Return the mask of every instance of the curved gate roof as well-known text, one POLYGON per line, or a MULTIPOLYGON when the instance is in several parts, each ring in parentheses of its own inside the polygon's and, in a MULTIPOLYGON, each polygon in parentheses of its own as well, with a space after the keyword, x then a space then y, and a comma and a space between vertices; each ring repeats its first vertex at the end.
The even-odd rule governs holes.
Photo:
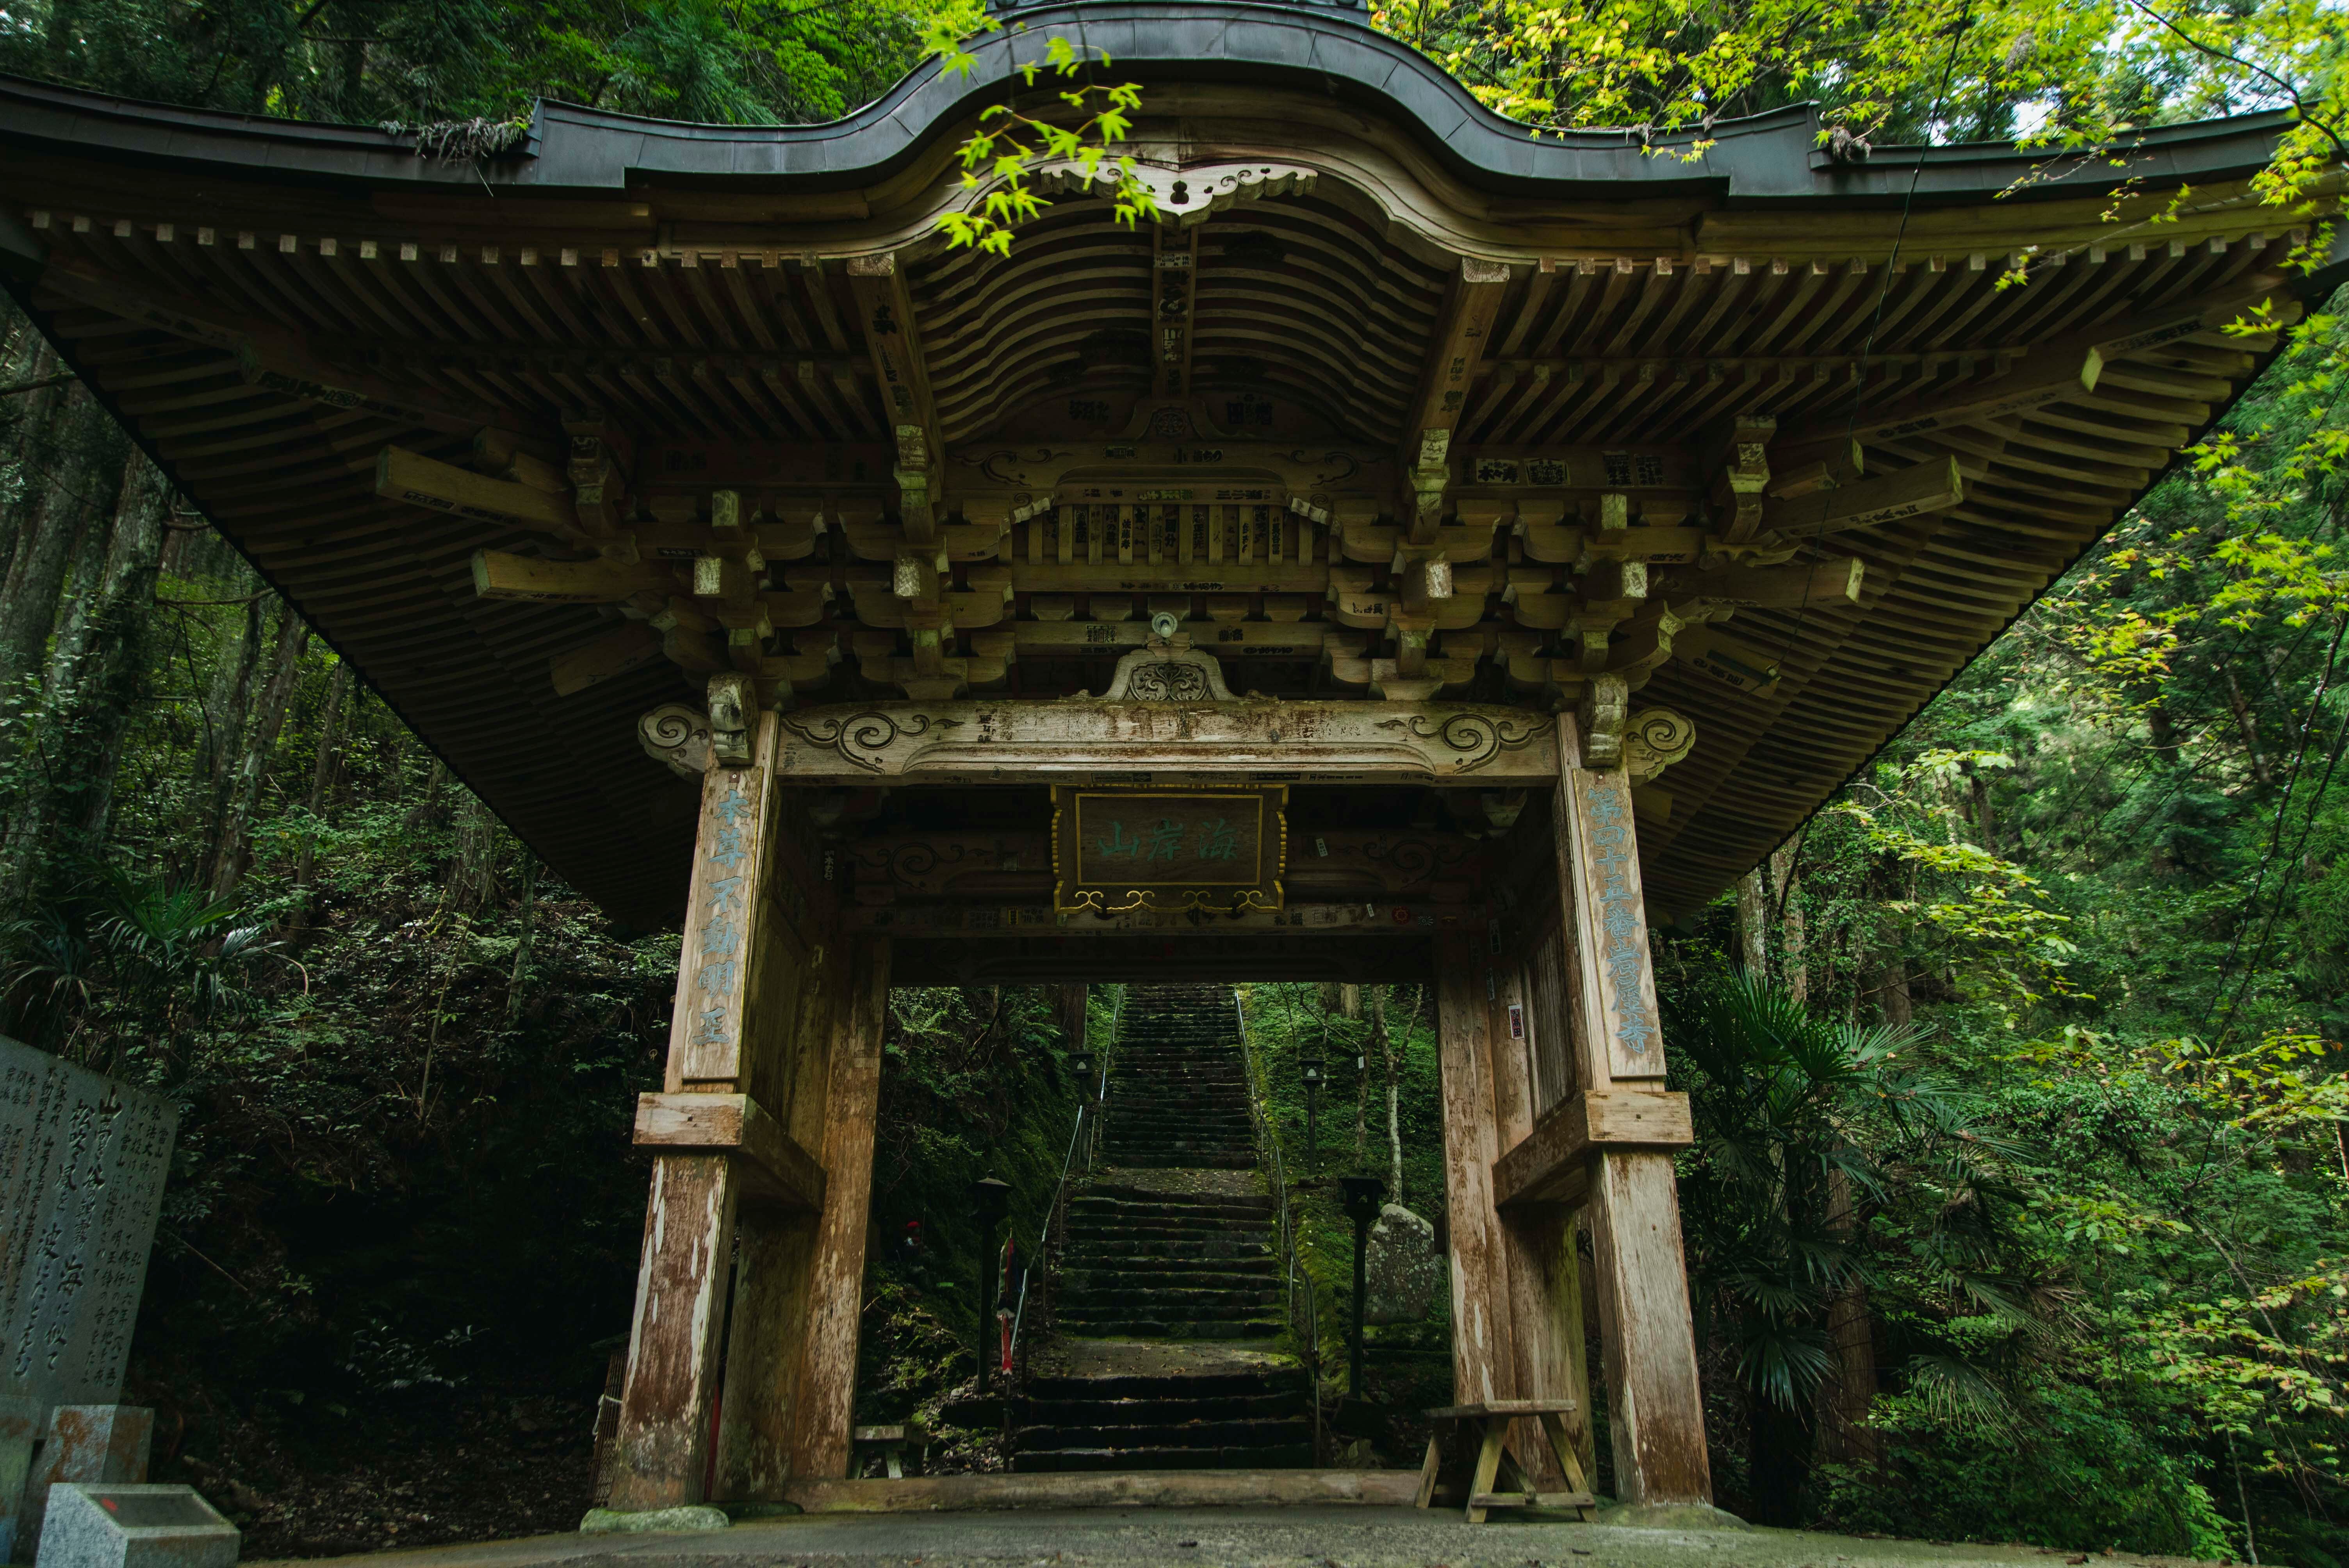
POLYGON ((2260 300, 2296 316, 2284 220, 2248 191, 2282 124, 2267 115, 2152 131, 2122 154, 2138 193, 2116 207, 2109 163, 2046 166, 2007 145, 1829 152, 1805 108, 1717 124, 1703 148, 1602 130, 1537 138, 1488 112, 1423 57, 1326 6, 1100 1, 1023 9, 965 80, 925 70, 839 123, 777 129, 676 125, 545 102, 515 148, 448 162, 388 132, 191 111, 0 80, 0 272, 77 368, 209 517, 560 873, 627 919, 665 920, 681 904, 694 795, 639 751, 636 716, 729 666, 799 702, 1093 690, 1162 608, 1221 653, 1236 691, 1573 705, 1603 673, 1696 719, 1698 742, 1642 836, 1651 898, 1689 910, 1756 861, 2077 556, 2243 388, 2274 343, 2220 330, 2260 300), (1131 149, 1162 217, 1129 229, 1073 170, 1043 174, 1055 201, 999 258, 945 245, 936 219, 961 201, 954 146, 1053 34, 1080 38, 1145 88, 1131 149))

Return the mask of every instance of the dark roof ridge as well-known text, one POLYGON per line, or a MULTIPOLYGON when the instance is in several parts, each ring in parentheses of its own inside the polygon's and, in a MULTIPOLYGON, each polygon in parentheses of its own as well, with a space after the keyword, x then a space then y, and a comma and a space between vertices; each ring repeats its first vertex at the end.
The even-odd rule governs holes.
MULTIPOLYGON (((1839 159, 1821 145, 1817 106, 1805 103, 1713 123, 1703 153, 1687 154, 1695 136, 1679 133, 1643 146, 1636 128, 1541 134, 1490 110, 1427 57, 1365 26, 1358 12, 1262 0, 1049 0, 1010 14, 1016 26, 974 41, 970 76, 950 79, 926 63, 874 102, 836 121, 792 126, 726 126, 647 119, 547 99, 535 106, 527 137, 511 151, 477 161, 419 158, 412 134, 160 105, 16 78, 0 77, 0 140, 287 182, 490 190, 500 195, 616 193, 645 183, 811 191, 868 184, 898 169, 1015 78, 1015 50, 1039 34, 1071 33, 1109 56, 1111 72, 1147 83, 1195 79, 1311 88, 1403 123, 1455 177, 1488 190, 1537 198, 1702 196, 1735 204, 1790 201, 1926 202, 2076 194, 2119 179, 2107 159, 2081 159, 2034 181, 2022 177, 2062 154, 2002 143, 1878 148, 1860 162, 1839 159)), ((2150 186, 2248 175, 2265 164, 2289 112, 2152 128, 2132 139, 2129 177, 2150 186)))

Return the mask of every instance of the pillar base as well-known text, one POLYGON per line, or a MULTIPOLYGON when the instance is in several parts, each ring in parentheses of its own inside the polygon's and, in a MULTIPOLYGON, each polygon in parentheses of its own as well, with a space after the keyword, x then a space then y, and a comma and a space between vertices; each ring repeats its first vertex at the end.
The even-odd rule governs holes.
POLYGON ((729 1529, 731 1522, 725 1511, 712 1505, 698 1504, 638 1511, 618 1511, 604 1508, 590 1509, 580 1522, 580 1534, 652 1532, 702 1532, 729 1529))

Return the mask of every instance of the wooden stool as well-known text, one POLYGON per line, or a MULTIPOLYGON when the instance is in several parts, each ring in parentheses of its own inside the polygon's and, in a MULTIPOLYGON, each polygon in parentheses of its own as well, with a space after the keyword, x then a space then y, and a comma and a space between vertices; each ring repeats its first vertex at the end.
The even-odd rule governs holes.
MULTIPOLYGON (((1468 1523, 1483 1523, 1492 1509, 1537 1507, 1575 1509, 1586 1522, 1595 1517, 1595 1500, 1562 1418, 1578 1408, 1570 1399, 1500 1399, 1485 1403, 1433 1408, 1426 1413, 1434 1420, 1467 1423, 1472 1431, 1481 1429, 1481 1446, 1466 1491, 1465 1519, 1468 1523), (1510 1421, 1522 1418, 1536 1418, 1574 1490, 1562 1492, 1537 1492, 1504 1449, 1510 1421), (1505 1466, 1509 1484, 1505 1490, 1495 1490, 1505 1466)), ((1423 1509, 1433 1505, 1443 1458, 1444 1439, 1440 1433, 1429 1440, 1415 1505, 1423 1509)))
POLYGON ((852 1472, 861 1471, 863 1460, 877 1449, 884 1457, 887 1479, 905 1479, 903 1457, 909 1448, 914 1451, 914 1473, 919 1475, 926 1458, 927 1433, 919 1424, 910 1422, 901 1425, 860 1426, 853 1429, 853 1450, 857 1458, 852 1472))

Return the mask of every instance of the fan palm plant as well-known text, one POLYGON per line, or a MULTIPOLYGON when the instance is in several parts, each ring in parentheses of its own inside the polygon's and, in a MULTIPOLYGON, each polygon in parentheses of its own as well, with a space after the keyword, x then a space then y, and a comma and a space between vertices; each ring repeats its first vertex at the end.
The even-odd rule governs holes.
POLYGON ((2016 1296, 1992 1272, 2001 1195, 1991 1161, 2013 1150, 1969 1124, 1971 1103, 1927 1069, 1918 1027, 1826 1020, 1767 983, 1744 976, 1720 979, 1672 1000, 1666 1027, 1691 1094, 1696 1140, 1682 1199, 1699 1341, 1733 1346, 1754 1425, 1757 1492, 1766 1473, 1781 1493, 1800 1484, 1804 1432, 1831 1367, 1826 1322, 1837 1297, 1878 1283, 1868 1243, 1872 1218, 1898 1196, 1929 1189, 1936 1213, 1918 1257, 1909 1259, 1994 1311, 2020 1312, 2016 1296))

